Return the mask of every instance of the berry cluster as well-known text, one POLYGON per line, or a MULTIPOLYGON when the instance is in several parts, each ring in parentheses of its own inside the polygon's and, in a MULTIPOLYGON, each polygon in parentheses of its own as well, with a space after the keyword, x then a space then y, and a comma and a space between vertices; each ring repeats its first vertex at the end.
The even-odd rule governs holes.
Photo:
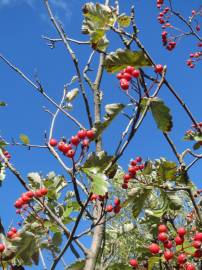
POLYGON ((104 195, 92 194, 90 198, 90 201, 97 201, 95 200, 103 201, 107 199, 108 199, 108 193, 107 193, 104 195))
POLYGON ((138 78, 140 75, 140 71, 131 66, 127 66, 125 69, 118 73, 116 77, 117 77, 117 78, 120 82, 120 86, 122 90, 128 90, 130 85, 130 80, 131 82, 132 78, 138 78))
POLYGON ((0 243, 0 253, 3 253, 5 249, 5 245, 2 243, 0 243))
POLYGON ((164 0, 157 0, 156 4, 157 6, 157 8, 162 8, 160 7, 164 4, 164 0))
MULTIPOLYGON (((130 83, 134 77, 135 78, 137 79, 140 75, 140 71, 131 66, 127 66, 127 67, 116 75, 117 79, 119 80, 121 89, 125 91, 127 91, 128 90, 130 86, 130 83)), ((157 64, 154 68, 155 72, 159 74, 161 74, 163 71, 163 66, 161 64, 157 64)))
POLYGON ((69 158, 73 158, 76 152, 76 148, 75 150, 74 147, 77 147, 80 143, 83 148, 88 148, 89 146, 90 140, 94 139, 95 135, 95 133, 93 129, 89 130, 87 130, 81 129, 83 130, 79 130, 76 135, 71 137, 70 141, 67 144, 66 140, 62 140, 58 142, 57 141, 56 139, 52 138, 51 138, 49 142, 50 146, 55 147, 57 147, 59 151, 69 158))
POLYGON ((14 205, 16 209, 17 208, 20 209, 31 201, 34 197, 36 198, 40 198, 46 195, 47 195, 48 191, 48 189, 44 187, 42 188, 41 188, 35 191, 36 192, 31 191, 27 191, 27 192, 22 194, 20 198, 17 199, 14 205))
POLYGON ((19 236, 19 233, 18 233, 16 228, 14 227, 10 229, 7 233, 7 237, 10 239, 12 239, 19 236))
POLYGON ((114 201, 114 205, 115 206, 111 205, 106 206, 106 212, 111 213, 113 210, 114 214, 118 214, 120 212, 121 208, 120 202, 119 198, 115 198, 114 201))
POLYGON ((194 247, 196 249, 194 253, 192 254, 188 253, 183 247, 183 245, 185 241, 185 236, 187 233, 186 229, 183 227, 178 228, 177 230, 177 234, 174 239, 170 238, 168 234, 168 229, 166 225, 162 224, 161 223, 158 227, 158 234, 157 239, 158 237, 159 244, 155 243, 153 243, 149 246, 149 250, 153 255, 158 254, 163 254, 164 260, 169 261, 173 259, 176 259, 178 265, 184 269, 189 270, 195 270, 196 268, 194 264, 188 262, 188 256, 196 258, 202 258, 202 252, 201 248, 202 244, 202 233, 197 231, 193 237, 193 241, 190 245, 190 247, 194 247), (180 249, 176 249, 177 246, 182 246, 182 248, 180 249))
POLYGON ((192 53, 190 54, 190 58, 188 59, 186 63, 188 67, 193 68, 195 67, 195 64, 196 62, 201 60, 202 58, 201 59, 202 55, 202 51, 198 51, 194 53, 192 53))
POLYGON ((135 178, 136 177, 136 173, 139 171, 143 170, 144 168, 144 164, 139 164, 142 162, 142 158, 140 157, 136 157, 133 161, 132 159, 128 168, 128 173, 124 174, 123 178, 123 182, 122 187, 124 189, 128 189, 128 184, 130 180, 135 178))

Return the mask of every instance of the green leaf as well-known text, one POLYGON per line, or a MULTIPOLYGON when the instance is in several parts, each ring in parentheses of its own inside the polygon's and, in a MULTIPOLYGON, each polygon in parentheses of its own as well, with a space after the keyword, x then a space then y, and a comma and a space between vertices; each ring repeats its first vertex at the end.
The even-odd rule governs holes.
MULTIPOLYGON (((192 245, 192 243, 188 241, 185 241, 183 244, 183 251, 188 254, 193 254, 196 250, 192 245)), ((176 251, 179 252, 181 250, 182 246, 180 245, 178 246, 176 246, 176 251)))
POLYGON ((31 186, 33 187, 31 188, 39 188, 41 185, 42 180, 41 177, 38 172, 32 172, 28 174, 27 177, 29 181, 31 186))
POLYGON ((115 52, 113 52, 107 55, 105 61, 104 65, 106 70, 111 73, 118 72, 122 70, 129 65, 134 67, 137 68, 148 66, 151 66, 152 64, 144 53, 145 52, 139 51, 133 51, 126 49, 119 49, 115 52))
POLYGON ((1 101, 0 102, 0 107, 8 106, 7 105, 5 102, 1 101))
POLYGON ((124 14, 121 14, 117 19, 117 21, 121 28, 122 27, 128 27, 129 26, 131 22, 131 18, 128 16, 124 14))
POLYGON ((135 187, 137 188, 133 188, 128 194, 128 199, 125 204, 132 203, 132 209, 133 217, 136 218, 137 218, 143 209, 145 204, 145 203, 150 196, 152 189, 152 187, 135 187))
POLYGON ((7 146, 7 144, 4 140, 0 140, 0 148, 2 148, 6 146, 7 146))
POLYGON ((164 182, 169 180, 172 181, 176 179, 177 170, 177 166, 175 162, 168 161, 162 158, 160 160, 156 160, 157 178, 158 176, 159 182, 164 182))
POLYGON ((28 136, 24 134, 20 134, 20 136, 19 137, 22 142, 22 143, 26 145, 30 143, 29 137, 28 136))
POLYGON ((90 179, 92 181, 91 190, 93 193, 101 195, 105 195, 105 194, 108 190, 109 183, 106 181, 107 179, 106 175, 102 173, 95 173, 88 171, 90 172, 85 172, 86 174, 90 179))
POLYGON ((96 138, 103 132, 123 109, 126 106, 120 103, 114 103, 112 104, 107 104, 105 107, 105 111, 106 113, 104 117, 104 122, 99 123, 95 123, 94 127, 96 130, 96 138))
POLYGON ((67 102, 71 102, 74 98, 75 99, 79 92, 79 89, 77 88, 75 88, 73 89, 67 93, 66 97, 65 98, 67 102))
POLYGON ((54 233, 54 234, 52 238, 52 244, 55 246, 60 246, 62 242, 62 233, 61 232, 58 232, 54 233))
POLYGON ((159 129, 163 132, 167 132, 171 131, 173 125, 172 121, 172 117, 170 113, 170 109, 166 106, 162 100, 156 97, 157 98, 154 98, 150 99, 150 108, 155 121, 159 129))
POLYGON ((202 144, 199 142, 198 142, 193 145, 193 149, 196 150, 200 148, 202 144))
POLYGON ((83 270, 83 269, 85 265, 85 260, 81 260, 77 261, 70 265, 66 268, 64 269, 67 270, 83 270))
POLYGON ((146 161, 145 164, 144 168, 142 172, 144 175, 150 175, 152 172, 152 162, 150 161, 146 161))
POLYGON ((148 270, 153 270, 153 267, 156 266, 154 265, 158 263, 160 258, 158 257, 150 257, 148 260, 148 270))
POLYGON ((121 263, 116 263, 112 265, 111 265, 106 269, 108 270, 131 270, 131 267, 128 265, 121 263))
POLYGON ((105 52, 109 44, 109 40, 107 39, 105 35, 101 37, 100 38, 100 39, 96 41, 93 40, 93 38, 91 39, 92 47, 93 49, 98 51, 101 52, 105 52))

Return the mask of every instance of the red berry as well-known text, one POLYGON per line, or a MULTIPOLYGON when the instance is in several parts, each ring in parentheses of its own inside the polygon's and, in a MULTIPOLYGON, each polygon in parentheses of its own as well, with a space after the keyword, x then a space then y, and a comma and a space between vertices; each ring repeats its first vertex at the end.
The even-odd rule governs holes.
POLYGON ((25 193, 27 197, 28 196, 29 198, 33 198, 34 196, 34 192, 33 191, 29 191, 25 193))
POLYGON ((131 166, 136 166, 137 165, 137 161, 136 160, 132 160, 130 163, 131 166))
POLYGON ((44 187, 45 188, 41 188, 40 191, 43 196, 44 196, 48 193, 48 189, 44 187))
POLYGON ((132 73, 132 75, 134 78, 138 78, 140 75, 140 71, 135 69, 132 73))
POLYGON ((201 241, 202 243, 202 233, 200 232, 199 232, 195 234, 194 239, 196 241, 201 241))
POLYGON ((199 249, 200 248, 202 243, 200 242, 202 241, 194 241, 192 244, 192 246, 196 248, 197 249, 199 249))
POLYGON ((163 70, 163 66, 160 64, 159 64, 155 66, 155 72, 161 74, 163 70))
POLYGON ((153 254, 158 254, 160 250, 160 248, 158 244, 152 243, 149 247, 150 252, 153 254))
POLYGON ((179 264, 184 264, 185 263, 187 258, 185 254, 180 254, 177 258, 178 265, 179 264))
POLYGON ((158 227, 158 232, 160 233, 164 232, 165 233, 168 231, 167 226, 163 224, 160 224, 158 227))
POLYGON ((113 206, 112 205, 108 205, 106 208, 106 212, 112 212, 113 210, 113 206))
POLYGON ((130 265, 134 268, 138 267, 138 263, 136 259, 131 259, 129 262, 130 265))
POLYGON ((13 238, 12 237, 14 234, 14 232, 12 231, 8 231, 7 233, 7 237, 9 238, 13 238))
POLYGON ((124 78, 120 80, 120 86, 122 89, 123 90, 128 90, 129 86, 129 82, 125 79, 124 78))
POLYGON ((57 140, 53 138, 51 138, 49 142, 49 144, 53 147, 57 146, 57 140))
POLYGON ((86 135, 89 139, 93 139, 95 137, 95 133, 94 130, 90 129, 92 130, 88 130, 86 134, 86 135))
POLYGON ((172 259, 174 255, 174 253, 169 250, 168 250, 164 252, 164 257, 166 261, 168 261, 172 259))
POLYGON ((77 134, 78 138, 80 139, 84 139, 86 137, 87 131, 85 130, 79 130, 77 134))
POLYGON ((137 163, 139 163, 143 160, 142 159, 141 157, 136 157, 136 159, 135 159, 137 163))
POLYGON ((71 144, 67 144, 65 142, 62 148, 62 152, 65 154, 70 150, 72 149, 72 145, 71 144))
POLYGON ((24 203, 28 203, 30 201, 30 197, 26 196, 28 195, 23 194, 21 197, 21 198, 23 202, 24 203))
POLYGON ((23 206, 23 202, 22 199, 19 199, 15 202, 14 206, 17 208, 21 208, 23 206))
POLYGON ((182 228, 178 228, 177 231, 177 232, 180 237, 184 237, 184 236, 186 233, 186 231, 184 227, 180 227, 182 228))
POLYGON ((98 199, 98 195, 96 194, 92 194, 90 198, 90 201, 97 200, 98 199))
POLYGON ((121 207, 122 206, 118 205, 114 207, 113 210, 115 214, 118 214, 120 212, 121 208, 121 207))
POLYGON ((58 150, 63 152, 63 148, 65 143, 62 141, 61 140, 58 144, 58 150))
POLYGON ((123 73, 118 73, 116 76, 118 80, 119 78, 119 80, 123 78, 123 73))
POLYGON ((114 201, 114 205, 116 206, 120 205, 120 200, 117 198, 115 198, 114 201))
POLYGON ((127 81, 131 81, 132 77, 131 74, 127 73, 124 73, 123 75, 123 79, 126 79, 127 81))
POLYGON ((17 233, 17 229, 14 227, 12 228, 11 229, 11 230, 13 233, 17 233))
POLYGON ((162 232, 163 233, 159 233, 158 236, 158 240, 162 242, 164 242, 168 240, 168 237, 166 233, 162 232))
POLYGON ((169 240, 163 243, 164 244, 164 248, 171 249, 173 245, 172 246, 172 241, 169 240))
POLYGON ((137 168, 136 166, 135 166, 131 166, 128 168, 128 172, 134 176, 135 174, 136 176, 137 168))
POLYGON ((74 157, 75 153, 75 151, 73 150, 69 150, 66 154, 67 157, 72 158, 74 157))
POLYGON ((123 189, 128 189, 128 184, 127 183, 123 183, 122 186, 123 189))
POLYGON ((85 147, 89 147, 89 140, 85 139, 84 141, 83 139, 82 146, 85 147))
POLYGON ((0 253, 2 253, 5 249, 5 245, 1 243, 0 244, 0 253))
POLYGON ((200 250, 196 250, 194 254, 192 255, 196 258, 201 258, 202 256, 202 251, 200 250))
POLYGON ((184 241, 184 238, 180 237, 181 236, 176 236, 174 239, 174 240, 177 246, 178 245, 182 245, 184 241))
POLYGON ((188 270, 195 270, 196 269, 194 265, 190 263, 188 263, 187 265, 186 263, 185 269, 188 270))
POLYGON ((132 178, 131 174, 125 174, 123 177, 124 183, 128 183, 131 178, 132 178))
POLYGON ((76 146, 80 143, 80 140, 78 136, 76 135, 77 136, 72 136, 71 139, 71 143, 76 146))
POLYGON ((41 192, 41 189, 37 190, 35 193, 35 197, 39 198, 44 196, 43 195, 41 192))
POLYGON ((146 165, 142 164, 140 166, 139 164, 139 169, 142 170, 143 170, 145 166, 146 165))
POLYGON ((127 66, 125 69, 125 73, 127 73, 132 74, 134 70, 134 67, 130 66, 127 66))

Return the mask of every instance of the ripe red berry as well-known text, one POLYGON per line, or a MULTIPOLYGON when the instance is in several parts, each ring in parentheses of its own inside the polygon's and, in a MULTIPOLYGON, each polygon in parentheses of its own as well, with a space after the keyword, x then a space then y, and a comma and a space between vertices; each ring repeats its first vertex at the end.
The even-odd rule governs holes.
POLYGON ((123 90, 128 90, 129 86, 129 82, 125 79, 124 78, 120 80, 120 86, 122 89, 123 90))
POLYGON ((140 71, 135 69, 132 73, 132 75, 134 78, 138 78, 140 75, 140 71))
POLYGON ((15 233, 17 233, 17 229, 14 227, 10 229, 12 230, 11 231, 15 233))
POLYGON ((200 248, 202 243, 200 242, 202 241, 194 241, 192 244, 192 246, 196 248, 197 249, 199 249, 200 248))
POLYGON ((122 206, 118 205, 114 207, 113 210, 115 214, 118 214, 120 212, 121 208, 121 207, 122 206))
POLYGON ((128 184, 127 183, 123 183, 122 186, 123 189, 128 189, 128 184))
POLYGON ((41 194, 44 196, 48 193, 48 189, 44 187, 40 189, 41 194))
POLYGON ((160 233, 164 232, 165 233, 168 231, 167 226, 163 224, 160 224, 158 227, 158 232, 160 233))
POLYGON ((136 176, 137 168, 136 166, 131 166, 128 168, 128 172, 132 175, 134 176, 135 174, 136 176))
POLYGON ((159 233, 158 236, 158 240, 162 242, 164 242, 168 240, 168 237, 166 233, 162 232, 163 233, 159 233))
POLYGON ((113 206, 112 205, 108 205, 106 208, 106 212, 112 212, 113 210, 113 206))
POLYGON ((89 139, 93 139, 95 137, 95 133, 94 130, 90 129, 92 130, 88 130, 86 134, 86 135, 88 138, 89 139))
POLYGON ((155 66, 155 72, 161 74, 163 70, 163 66, 160 64, 159 64, 155 66))
POLYGON ((89 147, 89 140, 85 139, 84 141, 83 139, 82 146, 85 147, 89 147))
POLYGON ((164 244, 164 248, 171 249, 173 245, 172 246, 172 241, 169 240, 163 243, 164 244))
POLYGON ((135 159, 137 163, 139 163, 143 160, 142 159, 141 157, 136 157, 136 159, 135 159))
POLYGON ((174 255, 174 253, 169 250, 168 250, 164 252, 164 257, 166 261, 168 261, 172 259, 174 255))
POLYGON ((73 150, 69 150, 66 154, 67 157, 72 158, 74 157, 75 153, 75 151, 73 150))
POLYGON ((136 166, 137 165, 137 161, 135 160, 131 160, 130 165, 132 166, 136 166))
POLYGON ((62 152, 63 152, 63 148, 65 143, 62 141, 61 140, 58 144, 58 150, 62 152))
POLYGON ((129 263, 133 268, 137 268, 138 267, 138 263, 136 259, 131 259, 129 262, 129 263))
POLYGON ((14 232, 12 231, 8 231, 7 233, 7 237, 9 238, 13 238, 12 237, 14 234, 14 232))
POLYGON ((201 241, 202 243, 202 233, 200 232, 199 232, 195 234, 194 239, 196 241, 201 241))
POLYGON ((202 251, 198 249, 198 250, 195 251, 193 255, 195 258, 201 258, 202 256, 202 251))
POLYGON ((123 78, 123 73, 121 72, 116 75, 117 79, 119 79, 119 80, 123 78))
POLYGON ((134 70, 134 67, 130 66, 127 66, 125 69, 125 73, 127 73, 132 74, 134 70))
POLYGON ((21 197, 21 198, 24 204, 25 202, 25 204, 28 203, 30 201, 30 197, 26 196, 28 195, 23 194, 21 197))
POLYGON ((126 79, 127 81, 131 81, 132 77, 131 74, 127 73, 124 73, 123 75, 123 79, 126 79))
POLYGON ((177 246, 178 245, 182 245, 184 241, 184 238, 179 236, 176 236, 174 239, 174 240, 177 246))
POLYGON ((34 196, 34 192, 33 191, 29 191, 25 193, 27 197, 28 196, 29 198, 33 198, 34 196))
POLYGON ((90 201, 97 200, 98 199, 98 195, 96 194, 92 194, 90 198, 90 201))
POLYGON ((57 146, 57 140, 53 138, 51 138, 49 142, 49 144, 53 147, 57 146))
POLYGON ((128 183, 131 178, 132 178, 131 174, 125 174, 123 177, 124 183, 128 183))
POLYGON ((187 265, 186 263, 185 269, 188 270, 196 270, 195 266, 193 264, 189 263, 187 265))
POLYGON ((178 264, 184 264, 185 263, 187 258, 186 255, 182 253, 183 254, 178 255, 177 260, 178 264))
POLYGON ((184 236, 186 233, 186 231, 184 227, 180 227, 182 228, 178 228, 177 231, 177 232, 180 237, 184 237, 184 236))
POLYGON ((42 194, 40 189, 35 192, 35 197, 39 198, 44 196, 42 195, 44 194, 42 194))
POLYGON ((160 250, 160 248, 158 244, 152 243, 149 247, 150 252, 153 254, 158 254, 160 250))
POLYGON ((84 139, 86 137, 87 131, 85 130, 79 130, 77 134, 78 138, 80 139, 84 139))
POLYGON ((80 140, 78 136, 76 135, 77 136, 72 136, 71 139, 71 143, 76 146, 80 143, 80 140))
POLYGON ((2 253, 5 249, 5 245, 2 243, 0 243, 0 253, 2 253))
POLYGON ((72 145, 70 144, 63 143, 65 144, 62 146, 62 152, 65 154, 70 150, 72 149, 72 145))
POLYGON ((116 206, 120 205, 120 200, 117 198, 115 198, 114 201, 114 205, 116 206))
POLYGON ((23 206, 23 202, 22 199, 19 199, 15 202, 14 206, 17 208, 21 208, 23 206))

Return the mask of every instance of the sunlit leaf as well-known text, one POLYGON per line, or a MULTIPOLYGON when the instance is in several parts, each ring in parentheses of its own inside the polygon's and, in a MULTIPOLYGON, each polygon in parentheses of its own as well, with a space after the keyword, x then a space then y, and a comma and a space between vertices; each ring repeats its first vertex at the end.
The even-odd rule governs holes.
POLYGON ((24 134, 20 134, 20 136, 19 137, 22 142, 22 143, 26 145, 30 143, 29 137, 28 136, 24 134))

